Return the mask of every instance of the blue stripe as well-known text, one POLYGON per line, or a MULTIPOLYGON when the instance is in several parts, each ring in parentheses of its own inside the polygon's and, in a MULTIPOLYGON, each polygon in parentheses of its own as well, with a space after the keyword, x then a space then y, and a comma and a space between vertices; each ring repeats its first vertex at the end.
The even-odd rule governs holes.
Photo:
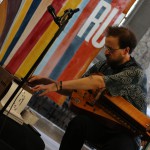
POLYGON ((65 52, 60 60, 55 67, 50 75, 51 78, 56 80, 64 69, 65 69, 68 63, 79 48, 83 42, 84 41, 84 37, 82 38, 78 38, 80 37, 76 36, 71 44, 65 52))

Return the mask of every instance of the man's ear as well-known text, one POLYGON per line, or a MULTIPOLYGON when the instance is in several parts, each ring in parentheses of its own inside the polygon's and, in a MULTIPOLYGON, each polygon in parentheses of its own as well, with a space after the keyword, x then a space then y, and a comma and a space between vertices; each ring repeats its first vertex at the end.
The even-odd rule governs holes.
POLYGON ((130 47, 126 47, 125 50, 125 52, 129 54, 130 52, 130 47))

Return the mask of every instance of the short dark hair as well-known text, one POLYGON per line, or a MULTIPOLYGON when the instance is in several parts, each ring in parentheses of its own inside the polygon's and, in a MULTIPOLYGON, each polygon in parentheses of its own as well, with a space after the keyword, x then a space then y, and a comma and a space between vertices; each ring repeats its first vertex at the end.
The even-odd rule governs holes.
POLYGON ((120 48, 124 48, 128 47, 130 48, 130 52, 129 53, 131 54, 136 46, 137 44, 137 40, 134 33, 129 29, 125 27, 113 26, 109 26, 107 29, 106 37, 111 36, 118 37, 119 41, 119 44, 120 48))

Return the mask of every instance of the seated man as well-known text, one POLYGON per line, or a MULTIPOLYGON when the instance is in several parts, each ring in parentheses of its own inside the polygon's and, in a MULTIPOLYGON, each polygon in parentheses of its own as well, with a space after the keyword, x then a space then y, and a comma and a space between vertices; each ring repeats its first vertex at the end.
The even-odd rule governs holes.
MULTIPOLYGON (((35 86, 31 89, 34 91, 44 90, 40 95, 42 96, 47 94, 48 92, 55 91, 64 94, 71 94, 73 90, 85 90, 106 89, 111 96, 121 96, 142 112, 146 114, 146 110, 147 106, 146 104, 147 90, 146 86, 147 82, 146 76, 143 70, 140 66, 131 55, 132 52, 136 46, 137 43, 136 38, 132 31, 124 27, 119 27, 116 26, 112 27, 108 27, 104 46, 105 50, 106 61, 100 61, 96 64, 90 69, 86 72, 83 78, 67 81, 59 81, 61 82, 54 81, 45 78, 45 82, 47 79, 47 84, 43 83, 35 86), (104 75, 98 75, 98 73, 102 73, 104 75)), ((140 136, 134 135, 131 131, 119 124, 115 122, 111 124, 98 120, 94 117, 84 114, 80 114, 73 118, 70 122, 63 137, 60 147, 60 150, 80 150, 82 147, 85 141, 89 141, 90 143, 99 144, 101 145, 101 150, 138 150, 140 146, 140 136)), ((37 76, 33 76, 29 81, 31 84, 37 80, 42 79, 44 80, 44 78, 37 76)))

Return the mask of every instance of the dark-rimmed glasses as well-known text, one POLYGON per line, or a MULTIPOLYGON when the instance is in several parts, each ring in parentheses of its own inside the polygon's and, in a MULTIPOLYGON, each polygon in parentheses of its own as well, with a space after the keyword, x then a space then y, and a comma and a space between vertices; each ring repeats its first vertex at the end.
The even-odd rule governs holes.
POLYGON ((115 49, 110 47, 107 47, 105 44, 103 47, 104 49, 110 51, 108 52, 113 52, 120 49, 122 48, 115 49))

